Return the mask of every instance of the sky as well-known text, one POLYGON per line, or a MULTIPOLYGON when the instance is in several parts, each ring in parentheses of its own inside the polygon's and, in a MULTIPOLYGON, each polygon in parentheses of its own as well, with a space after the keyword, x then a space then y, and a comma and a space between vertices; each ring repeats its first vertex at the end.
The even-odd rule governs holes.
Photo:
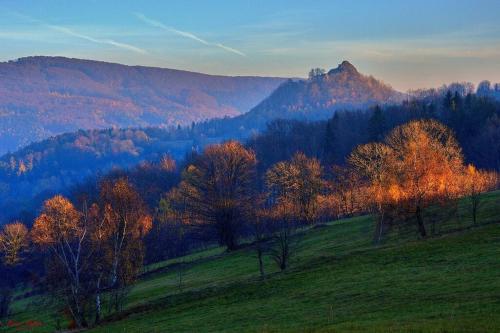
POLYGON ((66 1, 58 0, 0 0, 0 62, 33 55, 63 56, 114 62, 132 65, 142 65, 181 69, 213 74, 305 77, 310 68, 317 67, 328 69, 335 67, 344 60, 350 61, 363 73, 373 75, 401 91, 410 89, 436 87, 449 82, 468 81, 476 84, 484 79, 500 83, 500 0, 422 0, 418 1, 364 0, 348 1, 244 0, 117 1, 95 0, 66 1))

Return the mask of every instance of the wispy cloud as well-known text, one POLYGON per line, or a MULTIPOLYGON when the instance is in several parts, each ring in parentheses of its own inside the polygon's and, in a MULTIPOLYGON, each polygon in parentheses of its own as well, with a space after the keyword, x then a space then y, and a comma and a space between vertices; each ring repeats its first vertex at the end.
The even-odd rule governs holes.
POLYGON ((96 38, 76 32, 66 27, 62 26, 49 24, 45 24, 47 27, 65 34, 71 36, 86 40, 94 43, 101 44, 106 44, 114 46, 120 48, 128 50, 142 54, 146 54, 147 51, 138 47, 129 44, 118 42, 114 40, 110 39, 102 39, 96 38))
POLYGON ((131 51, 142 54, 147 54, 147 51, 143 49, 129 44, 116 41, 112 39, 105 39, 97 38, 84 34, 75 31, 69 28, 63 26, 51 24, 28 16, 17 13, 13 13, 14 15, 22 18, 31 22, 39 24, 44 26, 50 29, 64 34, 98 44, 104 44, 131 51))
POLYGON ((176 29, 172 27, 166 25, 160 22, 147 17, 143 14, 139 13, 134 13, 135 16, 144 22, 150 25, 172 33, 174 33, 180 36, 191 39, 205 45, 217 47, 226 51, 242 56, 246 56, 246 54, 234 48, 232 48, 221 43, 210 42, 197 36, 192 33, 176 29))

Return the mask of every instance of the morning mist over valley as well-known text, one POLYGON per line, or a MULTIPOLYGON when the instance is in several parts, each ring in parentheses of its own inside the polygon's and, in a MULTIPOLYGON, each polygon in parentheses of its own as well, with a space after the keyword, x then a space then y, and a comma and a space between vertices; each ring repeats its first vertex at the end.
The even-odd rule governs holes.
POLYGON ((500 264, 500 4, 495 1, 319 1, 309 4, 297 1, 60 1, 7 1, 0 3, 0 332, 500 332, 500 264))

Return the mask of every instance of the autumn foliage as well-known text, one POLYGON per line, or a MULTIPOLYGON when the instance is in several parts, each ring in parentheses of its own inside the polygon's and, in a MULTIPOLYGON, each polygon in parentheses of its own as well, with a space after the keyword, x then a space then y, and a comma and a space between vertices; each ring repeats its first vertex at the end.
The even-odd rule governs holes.
MULTIPOLYGON (((350 163, 368 186, 372 205, 378 214, 379 219, 377 229, 381 235, 384 221, 406 221, 414 218, 420 234, 423 238, 428 234, 424 221, 424 210, 431 205, 443 204, 466 194, 465 190, 469 188, 471 192, 479 191, 480 181, 476 190, 468 184, 475 183, 473 177, 482 178, 481 173, 475 173, 473 167, 465 168, 461 149, 452 132, 442 124, 432 120, 422 120, 410 122, 397 127, 389 133, 383 143, 371 143, 359 146, 353 151, 349 158, 350 163)), ((489 186, 484 185, 481 191, 485 191, 489 186)), ((484 182, 491 184, 491 179, 484 182)))
MULTIPOLYGON (((22 223, 16 222, 5 226, 0 234, 0 249, 5 265, 17 266, 31 243, 46 260, 46 274, 44 278, 47 288, 58 300, 76 328, 82 328, 99 322, 103 315, 103 306, 107 305, 109 313, 121 311, 128 291, 141 273, 148 249, 158 252, 178 246, 175 250, 163 252, 176 255, 186 252, 200 244, 217 242, 229 250, 237 249, 242 239, 252 238, 252 246, 256 249, 261 279, 265 278, 263 259, 265 255, 274 260, 280 270, 286 270, 298 248, 296 231, 328 219, 371 213, 375 221, 373 239, 377 243, 395 227, 416 232, 422 239, 434 231, 427 226, 434 211, 458 207, 458 200, 465 197, 470 208, 473 224, 477 223, 482 202, 481 194, 498 187, 498 174, 465 164, 461 148, 451 130, 435 120, 415 120, 396 127, 383 135, 384 126, 373 126, 374 137, 383 138, 380 142, 370 142, 355 146, 343 165, 338 160, 329 164, 311 154, 295 151, 286 158, 277 158, 264 167, 253 149, 234 140, 209 146, 201 153, 193 153, 179 169, 175 161, 166 155, 156 165, 144 163, 132 173, 117 172, 100 179, 92 196, 81 192, 74 201, 59 195, 46 200, 30 231, 22 223), (150 202, 158 201, 153 215, 150 202), (136 177, 132 182, 127 176, 132 174, 136 177), (154 245, 146 244, 146 239, 154 241, 154 245)), ((328 147, 336 149, 333 138, 328 147)), ((7 293, 6 301, 10 301, 12 294, 7 293)))
POLYGON ((143 202, 136 192, 124 178, 113 181, 102 181, 99 201, 88 207, 86 201, 80 211, 65 197, 58 195, 45 202, 41 213, 36 220, 31 231, 32 242, 48 253, 48 274, 47 281, 54 295, 65 296, 67 309, 77 328, 87 326, 93 317, 97 322, 101 314, 101 292, 108 290, 111 297, 108 303, 117 309, 121 308, 126 289, 134 280, 142 267, 144 250, 142 240, 151 229, 152 221, 143 202))

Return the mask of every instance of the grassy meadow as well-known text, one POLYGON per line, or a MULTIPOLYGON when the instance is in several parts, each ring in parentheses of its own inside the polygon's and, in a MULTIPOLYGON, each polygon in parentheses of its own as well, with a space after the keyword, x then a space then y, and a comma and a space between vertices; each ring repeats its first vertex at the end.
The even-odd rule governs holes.
MULTIPOLYGON (((131 289, 123 312, 108 314, 101 325, 90 330, 92 332, 363 332, 500 332, 500 191, 484 194, 478 225, 472 224, 467 201, 460 202, 459 214, 448 214, 437 207, 433 208, 440 217, 432 227, 434 234, 426 239, 419 239, 414 228, 391 232, 380 245, 373 245, 373 217, 365 216, 343 219, 303 230, 296 235, 297 241, 291 266, 286 272, 279 272, 275 264, 267 256, 265 262, 266 280, 260 280, 255 250, 249 245, 230 253, 216 247, 146 267, 141 279, 131 289)), ((31 320, 41 322, 27 329, 34 332, 53 332, 57 325, 57 317, 42 295, 23 297, 19 294, 13 305, 13 324, 31 320)), ((26 326, 0 328, 12 333, 26 326)))

